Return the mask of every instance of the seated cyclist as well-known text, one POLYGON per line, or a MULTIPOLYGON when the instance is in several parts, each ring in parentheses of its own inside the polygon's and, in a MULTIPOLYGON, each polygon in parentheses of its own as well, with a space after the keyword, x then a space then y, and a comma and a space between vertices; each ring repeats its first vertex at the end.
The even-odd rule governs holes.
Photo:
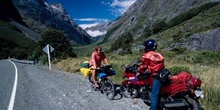
POLYGON ((108 61, 105 55, 102 51, 102 48, 100 47, 96 47, 94 52, 92 53, 91 58, 89 64, 91 68, 93 83, 94 81, 94 86, 95 88, 99 88, 99 84, 98 86, 96 79, 97 75, 97 69, 99 69, 101 65, 102 61, 104 61, 108 66, 108 61))

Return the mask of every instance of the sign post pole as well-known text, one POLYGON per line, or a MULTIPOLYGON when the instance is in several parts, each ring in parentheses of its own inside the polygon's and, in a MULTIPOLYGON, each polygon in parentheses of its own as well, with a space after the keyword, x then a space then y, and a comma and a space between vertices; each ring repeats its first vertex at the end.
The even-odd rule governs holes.
POLYGON ((51 71, 51 67, 50 56, 50 48, 48 44, 47 43, 47 48, 48 58, 49 68, 51 71))
POLYGON ((55 49, 53 47, 48 44, 43 48, 43 50, 46 54, 47 52, 48 58, 49 69, 51 70, 51 64, 50 57, 50 53, 55 49))

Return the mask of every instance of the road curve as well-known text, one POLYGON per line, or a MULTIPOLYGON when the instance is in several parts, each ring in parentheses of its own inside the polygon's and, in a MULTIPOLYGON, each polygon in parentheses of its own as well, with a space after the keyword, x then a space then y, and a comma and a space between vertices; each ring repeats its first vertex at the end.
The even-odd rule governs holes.
MULTIPOLYGON (((0 101, 1 99, 0 104, 0 110, 4 110, 8 109, 10 101, 12 94, 13 89, 15 80, 15 69, 14 64, 7 60, 1 60, 0 63, 0 101)), ((11 99, 14 100, 12 101, 12 105, 9 106, 13 107, 13 102, 15 100, 11 99)))
MULTIPOLYGON (((25 64, 15 63, 18 69, 18 81, 15 101, 14 106, 14 110, 25 110, 23 109, 30 110, 145 110, 150 108, 144 104, 140 99, 130 99, 121 97, 119 93, 114 100, 108 100, 104 95, 97 91, 90 92, 91 89, 88 80, 79 73, 74 74, 62 71, 52 67, 52 70, 49 70, 47 66, 35 65, 31 65, 25 64)), ((10 85, 13 85, 13 81, 10 85)), ((12 91, 12 87, 11 89, 8 91, 12 91)), ((10 101, 6 101, 7 103, 10 101)))

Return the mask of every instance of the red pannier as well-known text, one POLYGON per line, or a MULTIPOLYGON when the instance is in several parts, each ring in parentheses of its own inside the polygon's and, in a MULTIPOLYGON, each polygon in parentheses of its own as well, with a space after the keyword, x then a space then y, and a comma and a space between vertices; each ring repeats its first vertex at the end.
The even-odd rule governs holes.
POLYGON ((175 95, 177 93, 181 92, 185 92, 193 88, 194 87, 196 87, 202 83, 200 79, 197 78, 192 76, 190 73, 186 72, 180 72, 178 75, 174 76, 171 77, 171 83, 167 86, 161 88, 161 93, 162 95, 167 94, 171 94, 171 96, 175 95))

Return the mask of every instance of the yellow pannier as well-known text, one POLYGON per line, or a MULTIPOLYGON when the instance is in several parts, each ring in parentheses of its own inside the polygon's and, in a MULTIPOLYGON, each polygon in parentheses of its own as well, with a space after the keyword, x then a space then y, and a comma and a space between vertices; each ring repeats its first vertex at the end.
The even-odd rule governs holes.
POLYGON ((80 68, 81 73, 86 77, 88 77, 91 72, 90 73, 90 68, 80 68))

